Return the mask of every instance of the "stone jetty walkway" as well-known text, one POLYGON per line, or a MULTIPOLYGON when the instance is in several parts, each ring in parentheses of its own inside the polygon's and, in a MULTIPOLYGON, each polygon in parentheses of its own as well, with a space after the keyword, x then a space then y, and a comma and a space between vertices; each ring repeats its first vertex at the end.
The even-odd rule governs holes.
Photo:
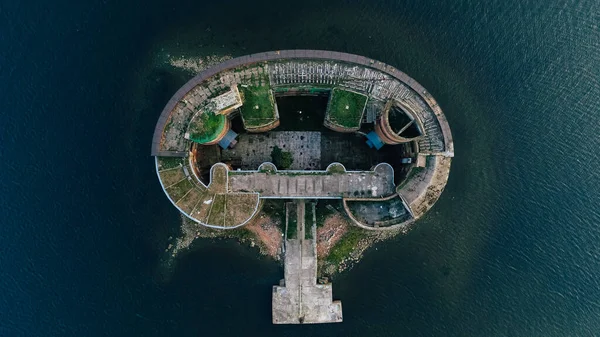
POLYGON ((296 221, 292 221, 286 216, 287 222, 286 226, 297 225, 297 231, 285 231, 294 233, 298 238, 288 238, 285 242, 285 251, 284 279, 279 286, 273 286, 272 311, 274 324, 300 324, 323 323, 333 323, 342 321, 342 307, 340 301, 332 301, 332 284, 316 284, 317 265, 316 242, 316 226, 314 214, 314 204, 308 204, 312 209, 312 219, 307 227, 305 223, 305 203, 303 199, 286 204, 286 213, 290 216, 290 208, 295 207, 296 221), (312 231, 312 235, 307 235, 306 231, 312 231))

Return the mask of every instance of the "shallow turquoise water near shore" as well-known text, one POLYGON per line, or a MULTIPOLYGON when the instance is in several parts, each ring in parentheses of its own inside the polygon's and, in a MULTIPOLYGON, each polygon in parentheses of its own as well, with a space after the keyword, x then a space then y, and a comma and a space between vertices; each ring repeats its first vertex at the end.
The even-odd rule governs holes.
POLYGON ((5 276, 0 283, 0 336, 181 336, 230 335, 451 336, 591 336, 600 335, 600 211, 599 128, 600 84, 597 77, 600 61, 599 5, 596 1, 553 1, 548 2, 492 1, 423 2, 349 1, 282 3, 228 1, 215 3, 149 1, 142 4, 111 1, 3 4, 0 13, 0 101, 4 111, 0 115, 0 209, 4 217, 0 231, 0 266, 5 276), (283 273, 278 263, 259 257, 256 251, 229 241, 202 242, 165 272, 161 261, 168 237, 175 234, 180 218, 160 189, 148 151, 155 122, 166 101, 190 75, 167 64, 167 57, 237 56, 260 51, 293 48, 329 49, 365 55, 393 65, 416 79, 436 97, 452 127, 456 152, 448 185, 438 204, 408 235, 380 244, 368 252, 360 264, 334 281, 334 297, 343 300, 345 322, 341 325, 280 327, 270 325, 270 292, 283 273))

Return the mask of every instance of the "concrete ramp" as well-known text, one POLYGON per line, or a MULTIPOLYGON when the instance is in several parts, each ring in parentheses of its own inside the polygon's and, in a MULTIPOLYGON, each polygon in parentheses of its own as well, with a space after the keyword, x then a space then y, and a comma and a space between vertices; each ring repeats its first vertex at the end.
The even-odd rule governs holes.
POLYGON ((273 287, 272 308, 273 324, 298 324, 333 323, 342 321, 342 309, 340 301, 332 301, 332 284, 316 284, 317 263, 316 246, 316 230, 314 204, 307 205, 312 208, 312 221, 309 216, 310 225, 306 226, 305 221, 305 203, 303 199, 293 203, 288 203, 286 207, 296 207, 297 222, 291 221, 288 217, 286 227, 291 224, 297 226, 296 234, 297 238, 293 239, 287 239, 285 243, 286 247, 283 285, 273 287), (311 231, 312 235, 307 235, 306 230, 311 231))

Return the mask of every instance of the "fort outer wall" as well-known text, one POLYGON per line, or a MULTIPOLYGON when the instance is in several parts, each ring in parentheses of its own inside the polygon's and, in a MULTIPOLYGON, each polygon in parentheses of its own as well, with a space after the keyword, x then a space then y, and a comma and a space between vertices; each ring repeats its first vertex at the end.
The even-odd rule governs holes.
POLYGON ((220 72, 242 66, 261 62, 291 59, 314 59, 345 62, 360 65, 378 70, 391 76, 404 83, 417 93, 433 111, 439 123, 444 140, 445 157, 454 157, 454 147, 451 132, 447 121, 435 99, 419 83, 403 72, 384 63, 358 55, 338 52, 318 50, 281 50, 247 55, 231 59, 201 72, 181 87, 171 98, 163 109, 156 125, 152 140, 151 151, 151 156, 186 156, 187 152, 160 151, 160 144, 164 128, 171 113, 179 101, 194 87, 220 72))

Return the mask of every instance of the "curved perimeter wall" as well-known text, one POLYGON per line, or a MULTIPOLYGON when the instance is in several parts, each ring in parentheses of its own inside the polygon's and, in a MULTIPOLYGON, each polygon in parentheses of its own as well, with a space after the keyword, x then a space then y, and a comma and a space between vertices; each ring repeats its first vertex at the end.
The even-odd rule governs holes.
POLYGON ((250 64, 268 61, 291 59, 317 59, 352 63, 375 69, 387 74, 406 84, 418 94, 432 110, 435 114, 440 126, 444 140, 444 155, 448 157, 454 157, 454 149, 452 137, 447 121, 435 99, 416 81, 401 71, 387 64, 358 55, 338 52, 318 50, 281 50, 247 55, 231 59, 203 71, 190 80, 177 91, 168 102, 162 111, 155 128, 151 148, 151 156, 160 156, 160 145, 162 134, 171 113, 179 101, 192 89, 199 84, 222 71, 250 64))

